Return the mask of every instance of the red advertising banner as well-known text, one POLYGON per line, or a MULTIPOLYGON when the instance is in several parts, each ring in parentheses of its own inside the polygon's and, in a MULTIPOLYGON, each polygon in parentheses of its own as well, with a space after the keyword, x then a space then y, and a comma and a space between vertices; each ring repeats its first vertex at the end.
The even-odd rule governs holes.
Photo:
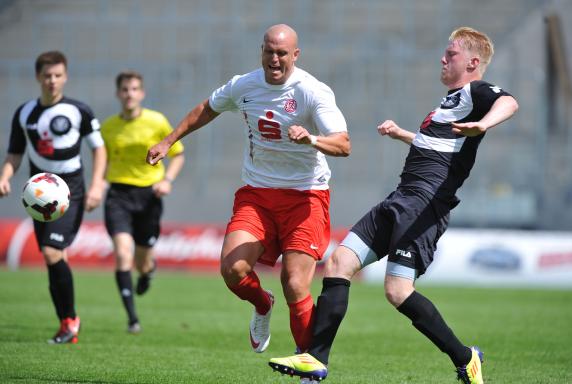
MULTIPOLYGON (((161 235, 154 249, 156 258, 161 267, 167 267, 194 270, 207 270, 218 271, 220 252, 224 236, 225 226, 209 224, 183 224, 166 222, 162 226, 161 235)), ((39 251, 33 230, 33 223, 31 219, 0 219, 0 263, 4 263, 14 269, 20 266, 38 266, 44 264, 42 255, 39 251)), ((75 267, 93 267, 112 268, 114 264, 111 240, 102 222, 84 222, 73 244, 68 249, 69 262, 75 267)), ((348 229, 333 230, 331 241, 326 255, 329 255, 346 234, 348 229)))

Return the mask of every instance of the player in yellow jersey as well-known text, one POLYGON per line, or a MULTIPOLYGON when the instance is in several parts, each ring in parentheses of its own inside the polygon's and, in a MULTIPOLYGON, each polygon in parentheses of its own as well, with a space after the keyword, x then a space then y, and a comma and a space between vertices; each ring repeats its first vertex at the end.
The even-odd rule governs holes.
POLYGON ((107 166, 106 179, 110 184, 105 201, 105 223, 107 231, 112 238, 116 265, 116 280, 121 297, 128 316, 128 332, 137 333, 142 330, 135 309, 131 272, 134 264, 139 274, 136 287, 136 293, 142 296, 149 288, 151 279, 156 266, 152 251, 160 233, 160 219, 163 211, 162 196, 169 194, 172 189, 172 184, 182 168, 184 163, 183 145, 179 142, 169 150, 170 160, 166 169, 162 166, 151 166, 145 162, 146 153, 153 144, 161 140, 171 132, 172 128, 166 117, 159 112, 143 108, 141 104, 145 96, 142 74, 132 71, 123 71, 116 76, 116 93, 121 105, 121 112, 106 119, 100 129, 109 155, 107 166))

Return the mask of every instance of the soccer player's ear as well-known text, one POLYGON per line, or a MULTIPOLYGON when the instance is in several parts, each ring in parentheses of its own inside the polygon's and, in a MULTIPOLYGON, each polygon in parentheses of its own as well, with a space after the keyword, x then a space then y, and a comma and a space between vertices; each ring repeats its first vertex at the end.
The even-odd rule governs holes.
POLYGON ((293 61, 296 62, 300 54, 300 49, 298 48, 296 48, 294 52, 294 57, 293 61))
POLYGON ((467 66, 468 69, 473 70, 477 69, 479 65, 480 61, 481 60, 477 57, 472 57, 474 58, 471 58, 467 66))

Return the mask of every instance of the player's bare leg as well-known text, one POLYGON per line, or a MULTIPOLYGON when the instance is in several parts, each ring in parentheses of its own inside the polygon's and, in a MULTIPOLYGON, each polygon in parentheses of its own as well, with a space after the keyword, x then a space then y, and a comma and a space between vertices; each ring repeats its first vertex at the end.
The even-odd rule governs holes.
POLYGON ((270 339, 270 318, 274 301, 273 293, 262 288, 258 277, 254 270, 254 266, 264 251, 262 243, 249 232, 238 230, 225 235, 221 256, 221 274, 228 288, 236 295, 243 300, 249 301, 255 307, 250 324, 250 340, 253 350, 258 353, 262 352, 268 347, 270 339))
POLYGON ((282 258, 281 283, 285 298, 289 308, 290 314, 290 325, 292 334, 298 351, 302 352, 307 350, 311 341, 313 320, 315 306, 311 294, 310 289, 316 266, 316 260, 308 254, 298 251, 286 251, 282 258))

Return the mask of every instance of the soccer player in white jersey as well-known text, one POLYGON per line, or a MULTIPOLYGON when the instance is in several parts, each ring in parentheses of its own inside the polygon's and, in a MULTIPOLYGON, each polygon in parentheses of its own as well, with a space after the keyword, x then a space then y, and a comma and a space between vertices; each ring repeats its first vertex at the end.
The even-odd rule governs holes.
POLYGON ((297 34, 291 27, 281 24, 270 27, 264 34, 261 56, 262 68, 246 74, 234 77, 191 111, 170 135, 149 150, 146 161, 156 165, 168 152, 173 143, 210 122, 222 112, 231 110, 240 112, 245 124, 246 138, 242 176, 245 185, 236 192, 232 216, 228 224, 221 254, 221 273, 228 288, 241 299, 249 301, 255 308, 250 325, 250 343, 255 352, 263 352, 268 346, 270 338, 269 322, 274 300, 273 294, 262 287, 254 268, 258 262, 272 266, 282 254, 281 281, 284 295, 290 311, 290 327, 298 350, 305 351, 310 342, 314 305, 310 292, 310 287, 317 261, 321 259, 328 245, 330 232, 328 181, 331 173, 324 156, 349 156, 351 147, 345 119, 337 106, 331 89, 295 65, 300 53, 297 43, 297 34))
POLYGON ((46 263, 48 271, 50 292, 60 323, 60 327, 56 334, 48 341, 54 344, 77 343, 80 324, 80 319, 75 309, 72 273, 68 263, 66 250, 73 241, 79 229, 83 216, 84 209, 90 211, 96 208, 101 202, 105 183, 103 178, 106 161, 106 152, 99 128, 99 123, 88 106, 78 101, 64 96, 63 89, 67 79, 67 59, 60 51, 49 51, 38 56, 35 64, 36 78, 40 86, 41 94, 40 98, 31 100, 19 107, 14 114, 7 156, 2 166, 0 176, 0 198, 11 192, 10 180, 21 164, 25 151, 28 152, 31 176, 42 171, 56 174, 63 178, 69 186, 71 196, 69 209, 64 216, 55 221, 46 223, 34 221, 35 236, 46 263), (83 169, 80 152, 82 139, 85 139, 93 153, 92 172, 90 186, 86 193, 83 175, 83 169))

